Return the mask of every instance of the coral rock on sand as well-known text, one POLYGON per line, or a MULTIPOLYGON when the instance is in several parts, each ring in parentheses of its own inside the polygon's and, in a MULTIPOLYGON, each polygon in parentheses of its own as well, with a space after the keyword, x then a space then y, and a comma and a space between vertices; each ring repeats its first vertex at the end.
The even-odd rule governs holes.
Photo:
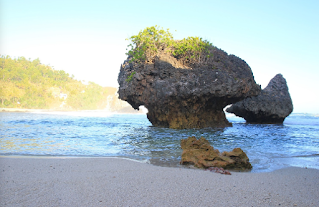
POLYGON ((136 110, 143 104, 148 110, 147 117, 154 126, 174 128, 178 129, 191 128, 220 127, 232 126, 227 120, 224 113, 223 108, 230 104, 242 100, 247 97, 259 95, 260 91, 260 86, 256 84, 250 67, 245 61, 233 55, 229 55, 225 52, 213 46, 209 48, 212 56, 208 58, 203 58, 200 63, 189 64, 186 60, 182 60, 168 52, 162 51, 153 57, 149 57, 146 62, 129 62, 133 58, 129 57, 121 66, 118 78, 119 88, 119 98, 126 101, 136 110))
MULTIPOLYGON (((248 170, 252 169, 252 167, 247 156, 245 152, 238 148, 233 149, 233 151, 220 153, 218 150, 213 148, 205 138, 201 137, 199 140, 194 137, 189 137, 189 138, 181 140, 181 147, 183 150, 180 164, 194 164, 195 167, 202 168, 206 168, 215 167, 227 169, 238 170, 242 171, 244 170, 248 170)), ((210 168, 213 170, 217 171, 216 168, 210 168)))
POLYGON ((243 100, 234 104, 230 107, 226 109, 227 112, 232 113, 238 116, 242 117, 249 123, 283 123, 284 119, 293 111, 293 106, 286 81, 281 74, 277 74, 273 79, 271 79, 267 87, 261 91, 260 95, 254 97, 250 97, 243 100))

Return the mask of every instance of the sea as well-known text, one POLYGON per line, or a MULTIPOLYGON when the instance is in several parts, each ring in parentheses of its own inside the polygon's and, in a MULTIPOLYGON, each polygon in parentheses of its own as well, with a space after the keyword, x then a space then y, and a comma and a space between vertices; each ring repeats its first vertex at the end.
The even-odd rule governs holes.
POLYGON ((166 167, 184 167, 179 164, 182 152, 180 141, 191 136, 198 138, 203 137, 207 139, 213 147, 221 152, 226 151, 239 147, 247 154, 253 167, 251 173, 268 172, 292 166, 297 167, 319 169, 319 116, 315 114, 293 113, 285 119, 284 124, 247 124, 244 119, 226 113, 227 118, 234 126, 223 128, 187 129, 182 130, 154 127, 148 120, 146 114, 120 114, 103 111, 57 112, 39 112, 0 112, 0 156, 12 156, 63 157, 119 157, 166 167))

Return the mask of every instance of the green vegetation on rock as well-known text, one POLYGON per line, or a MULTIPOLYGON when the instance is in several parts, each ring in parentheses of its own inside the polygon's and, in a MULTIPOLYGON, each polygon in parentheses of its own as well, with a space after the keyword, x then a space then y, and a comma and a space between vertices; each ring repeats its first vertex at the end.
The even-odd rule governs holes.
POLYGON ((131 76, 130 74, 126 80, 126 82, 130 82, 131 81, 133 77, 136 72, 134 70, 131 74, 131 76))
POLYGON ((108 89, 92 82, 90 82, 86 85, 80 81, 76 80, 63 70, 55 70, 51 67, 47 65, 41 64, 39 58, 32 61, 22 57, 15 59, 10 58, 10 56, 0 56, 0 108, 23 108, 46 109, 88 110, 103 109, 108 95, 108 89))
POLYGON ((204 57, 208 58, 212 57, 212 53, 209 48, 213 48, 212 44, 208 42, 208 41, 198 37, 188 37, 181 40, 174 40, 172 35, 169 31, 169 29, 165 30, 160 28, 160 27, 156 25, 154 26, 145 28, 144 30, 140 31, 138 35, 134 35, 127 39, 132 42, 128 45, 128 51, 126 54, 132 57, 131 62, 143 62, 153 58, 159 51, 164 51, 172 54, 175 58, 188 60, 191 63, 201 63, 204 57))
POLYGON ((206 40, 202 40, 202 38, 196 37, 189 37, 180 41, 176 41, 174 45, 174 49, 171 53, 177 58, 184 58, 192 60, 196 62, 200 63, 202 58, 206 56, 208 58, 213 55, 212 54, 209 49, 209 47, 213 45, 206 40))
POLYGON ((157 53, 159 49, 163 49, 172 45, 173 43, 173 37, 171 33, 170 33, 168 28, 166 32, 165 30, 161 29, 157 26, 151 26, 153 27, 149 27, 145 28, 142 32, 141 30, 138 35, 133 35, 128 39, 126 39, 131 41, 131 44, 128 45, 130 48, 127 54, 127 55, 132 56, 132 61, 145 61, 147 57, 153 56, 157 53))

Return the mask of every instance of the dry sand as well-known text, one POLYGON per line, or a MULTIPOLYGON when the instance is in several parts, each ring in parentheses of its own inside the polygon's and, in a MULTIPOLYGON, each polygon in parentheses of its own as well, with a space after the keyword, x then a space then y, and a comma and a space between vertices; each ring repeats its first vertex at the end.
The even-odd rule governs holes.
POLYGON ((0 157, 0 206, 135 206, 304 206, 319 206, 319 170, 300 168, 290 168, 279 170, 269 173, 232 173, 232 175, 224 175, 196 169, 160 167, 123 159, 111 158, 42 158, 22 157, 18 158, 8 157, 0 157))

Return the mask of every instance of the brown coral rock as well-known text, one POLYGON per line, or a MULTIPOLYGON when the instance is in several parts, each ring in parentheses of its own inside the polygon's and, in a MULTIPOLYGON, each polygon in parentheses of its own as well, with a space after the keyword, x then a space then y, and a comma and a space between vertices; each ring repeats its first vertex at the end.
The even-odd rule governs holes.
POLYGON ((196 167, 201 168, 217 167, 227 169, 238 170, 242 171, 243 170, 250 170, 252 167, 247 156, 245 152, 244 152, 239 148, 234 149, 230 152, 226 152, 220 153, 219 150, 213 148, 205 138, 201 137, 200 139, 196 139, 196 137, 190 137, 187 139, 181 139, 181 147, 183 150, 180 164, 192 164, 196 167))

